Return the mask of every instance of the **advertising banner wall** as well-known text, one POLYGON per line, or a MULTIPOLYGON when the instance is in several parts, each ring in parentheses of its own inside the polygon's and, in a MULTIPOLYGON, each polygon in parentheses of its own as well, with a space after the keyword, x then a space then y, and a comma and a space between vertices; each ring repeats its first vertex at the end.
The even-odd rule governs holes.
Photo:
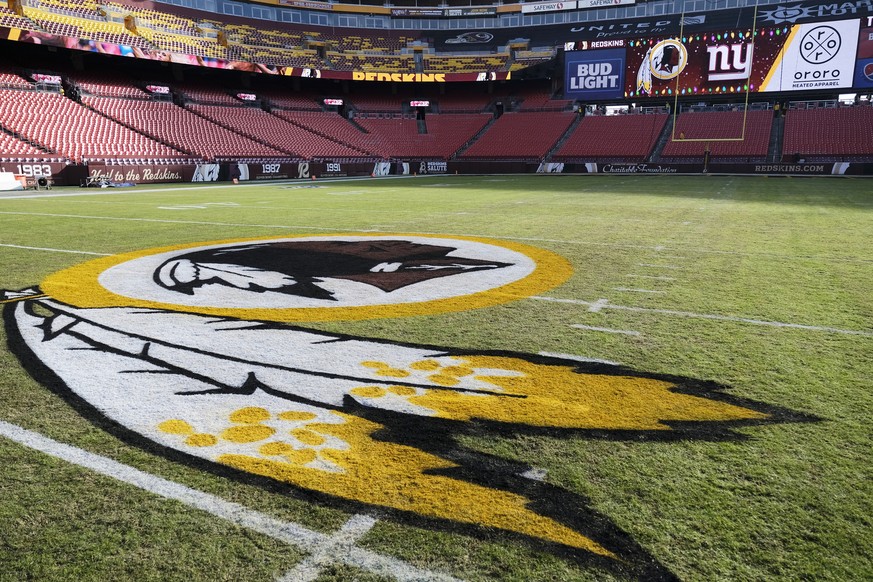
POLYGON ((858 88, 868 88, 873 87, 873 25, 868 20, 867 27, 860 30, 854 81, 854 86, 858 88))
POLYGON ((784 39, 781 31, 777 34, 774 29, 762 29, 753 36, 752 30, 732 30, 719 33, 701 33, 681 38, 660 37, 629 41, 627 52, 627 68, 625 80, 625 96, 629 97, 727 94, 759 90, 773 62, 778 58, 784 39))
POLYGON ((793 91, 817 89, 833 89, 850 88, 853 82, 859 29, 859 19, 822 23, 811 23, 792 26, 782 51, 772 65, 761 87, 761 91, 793 91))
POLYGON ((624 85, 625 57, 625 49, 609 49, 603 50, 581 51, 566 53, 565 60, 566 69, 565 78, 565 98, 592 100, 618 98, 622 96, 624 85))
MULTIPOLYGON (((840 162, 834 163, 777 164, 710 164, 706 169, 708 174, 784 175, 843 175, 866 176, 873 175, 873 164, 840 162)), ((649 163, 620 163, 606 164, 588 163, 586 164, 563 164, 560 170, 562 173, 632 174, 638 175, 643 174, 655 175, 670 174, 700 174, 704 172, 703 163, 689 164, 649 163)))
POLYGON ((47 162, 24 163, 18 162, 1 162, 0 167, 0 172, 7 172, 24 178, 28 187, 34 186, 40 178, 48 180, 48 185, 78 185, 81 179, 85 178, 85 170, 84 166, 69 165, 65 163, 47 162))
POLYGON ((577 2, 574 0, 563 2, 564 1, 553 2, 542 2, 526 3, 522 5, 521 12, 525 14, 547 12, 569 10, 573 10, 577 8, 577 2))

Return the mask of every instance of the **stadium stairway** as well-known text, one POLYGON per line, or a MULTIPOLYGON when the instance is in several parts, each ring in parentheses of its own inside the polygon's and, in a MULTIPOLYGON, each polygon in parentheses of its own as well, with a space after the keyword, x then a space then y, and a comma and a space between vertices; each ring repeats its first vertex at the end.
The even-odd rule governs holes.
POLYGON ((498 117, 493 117, 475 134, 460 148, 449 158, 452 159, 457 159, 483 135, 491 128, 496 121, 498 117))
POLYGON ((661 161, 661 155, 665 146, 673 131, 674 117, 671 113, 667 118, 660 136, 655 145, 651 153, 646 157, 645 161, 649 163, 661 161))
POLYGON ((583 115, 577 115, 575 119, 573 120, 564 133, 556 142, 544 157, 543 162, 550 162, 553 156, 563 145, 567 140, 576 130, 583 120, 583 115))
POLYGON ((771 132, 768 149, 767 159, 771 162, 776 162, 780 161, 782 154, 782 145, 784 137, 784 129, 785 119, 781 115, 774 118, 771 128, 771 132))

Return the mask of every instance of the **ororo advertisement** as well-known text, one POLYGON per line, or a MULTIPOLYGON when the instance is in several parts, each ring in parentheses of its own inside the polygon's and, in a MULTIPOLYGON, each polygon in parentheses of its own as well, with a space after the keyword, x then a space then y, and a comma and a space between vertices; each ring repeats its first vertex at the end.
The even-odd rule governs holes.
POLYGON ((762 91, 792 91, 848 88, 852 87, 855 68, 855 56, 858 43, 859 19, 851 20, 793 25, 781 51, 765 79, 762 87, 762 91))

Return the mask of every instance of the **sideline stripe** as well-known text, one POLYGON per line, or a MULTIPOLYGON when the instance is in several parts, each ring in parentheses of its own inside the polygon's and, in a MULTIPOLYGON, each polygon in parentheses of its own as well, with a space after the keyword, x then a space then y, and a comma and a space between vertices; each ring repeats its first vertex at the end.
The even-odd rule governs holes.
POLYGON ((578 329, 603 332, 607 333, 620 334, 634 336, 639 336, 642 334, 638 331, 626 330, 621 330, 609 328, 590 326, 579 324, 572 324, 570 327, 578 329))
POLYGON ((44 251, 75 254, 81 254, 99 256, 111 256, 111 254, 105 253, 100 253, 84 251, 68 250, 51 248, 35 247, 0 243, 0 247, 14 248, 28 250, 44 251))
POLYGON ((331 539, 331 543, 324 545, 306 558, 284 576, 278 579, 278 582, 314 582, 321 573, 322 569, 334 561, 333 556, 344 551, 347 547, 351 546, 374 526, 377 520, 370 516, 359 514, 351 517, 331 539))
POLYGON ((610 309, 636 312, 655 313, 673 316, 734 322, 775 327, 807 330, 869 337, 873 337, 873 332, 856 330, 848 330, 831 327, 779 322, 773 321, 713 314, 706 314, 664 309, 638 307, 609 304, 608 300, 602 298, 595 302, 572 299, 564 299, 540 296, 533 296, 529 299, 589 306, 589 311, 597 312, 603 309, 610 309))
POLYGON ((335 231, 339 229, 333 228, 317 227, 297 225, 257 224, 233 223, 220 222, 198 221, 139 218, 134 218, 103 216, 76 215, 45 213, 17 212, 0 211, 0 215, 19 215, 87 219, 139 222, 204 225, 266 228, 297 229, 329 231, 335 231))
POLYGON ((343 563, 361 569, 409 582, 426 580, 454 582, 456 578, 420 569, 399 560, 356 547, 351 542, 341 547, 336 546, 340 537, 314 531, 292 522, 285 522, 221 498, 145 472, 113 460, 48 438, 40 434, 7 422, 0 420, 0 435, 28 447, 65 461, 88 469, 168 499, 175 500, 189 506, 296 547, 308 553, 319 554, 333 548, 340 550, 325 557, 331 561, 343 563))
MULTIPOLYGON (((311 184, 312 180, 300 179, 283 179, 279 180, 253 181, 237 184, 210 185, 206 183, 199 186, 187 186, 168 188, 127 189, 105 188, 94 189, 94 191, 60 192, 47 192, 40 194, 10 195, 0 195, 0 200, 17 200, 24 199, 70 197, 117 195, 187 191, 197 191, 218 189, 237 188, 241 186, 269 186, 301 184, 311 184)), ((316 180, 323 183, 328 182, 334 183, 367 180, 411 179, 415 176, 393 175, 391 176, 381 176, 377 178, 366 176, 347 178, 323 178, 316 180)))

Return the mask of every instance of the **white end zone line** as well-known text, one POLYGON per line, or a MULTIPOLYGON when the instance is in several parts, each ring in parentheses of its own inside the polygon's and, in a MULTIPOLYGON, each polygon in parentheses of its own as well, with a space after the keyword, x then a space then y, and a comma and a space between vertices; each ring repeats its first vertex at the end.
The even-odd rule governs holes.
POLYGON ((48 438, 40 434, 0 420, 0 435, 24 446, 139 488, 164 498, 173 500, 291 545, 314 556, 322 556, 325 562, 341 563, 402 581, 428 581, 453 582, 458 580, 449 576, 421 569, 397 559, 354 546, 354 531, 360 531, 372 518, 354 515, 340 531, 332 535, 316 532, 293 522, 286 522, 221 498, 145 472, 111 459, 48 438))
POLYGON ((818 326, 762 320, 741 317, 712 314, 705 314, 675 310, 626 306, 610 304, 607 299, 602 298, 594 302, 574 299, 566 299, 538 296, 533 296, 531 299, 553 302, 589 306, 588 312, 598 312, 604 309, 620 310, 634 312, 663 314, 672 316, 744 323, 756 325, 824 332, 867 337, 873 337, 873 331, 849 330, 825 326, 818 326))

